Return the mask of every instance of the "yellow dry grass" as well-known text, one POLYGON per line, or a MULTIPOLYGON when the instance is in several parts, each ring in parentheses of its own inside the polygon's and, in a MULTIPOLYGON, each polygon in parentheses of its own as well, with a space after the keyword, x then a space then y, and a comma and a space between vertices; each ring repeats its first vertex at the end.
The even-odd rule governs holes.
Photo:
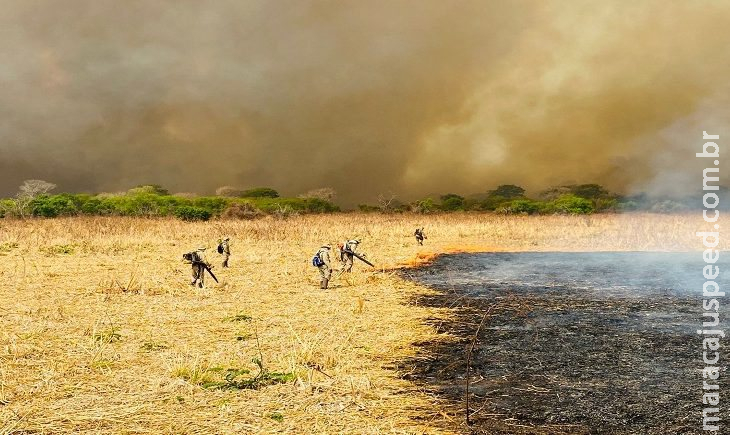
POLYGON ((203 223, 125 218, 80 218, 0 222, 0 433, 405 433, 447 433, 462 417, 447 415, 437 399, 398 376, 396 362, 417 355, 416 342, 444 339, 423 321, 432 316, 448 316, 448 311, 409 305, 411 296, 430 291, 400 279, 390 268, 430 258, 434 253, 458 250, 698 250, 699 239, 693 233, 705 227, 698 216, 625 215, 512 217, 490 215, 396 216, 348 214, 344 215, 295 217, 287 220, 221 221, 203 223), (333 242, 357 235, 363 238, 362 250, 381 268, 374 270, 357 263, 355 272, 326 292, 318 289, 318 273, 310 264, 311 255, 324 242, 333 242), (181 255, 202 243, 214 249, 217 237, 231 235, 231 269, 215 268, 221 284, 208 280, 205 290, 188 286, 190 268, 181 262, 181 255), (226 369, 246 369, 258 373, 254 358, 261 358, 267 371, 294 374, 297 380, 253 390, 224 390, 204 388, 206 382, 219 380, 226 369), (426 226, 426 247, 416 247, 412 233, 416 226, 426 226))

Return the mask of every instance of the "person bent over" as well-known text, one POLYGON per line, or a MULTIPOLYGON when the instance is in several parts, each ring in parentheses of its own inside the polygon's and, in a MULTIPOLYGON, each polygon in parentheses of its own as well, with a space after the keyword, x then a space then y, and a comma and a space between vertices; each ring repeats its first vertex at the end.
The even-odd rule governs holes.
POLYGON ((345 272, 349 273, 352 269, 354 261, 354 253, 358 247, 360 243, 360 239, 354 239, 352 240, 347 240, 344 244, 340 245, 340 258, 342 265, 341 272, 345 272))
POLYGON ((190 285, 193 286, 197 285, 200 289, 204 287, 204 280, 206 268, 211 268, 213 267, 207 259, 205 253, 206 248, 201 246, 194 251, 183 255, 183 258, 191 263, 192 267, 192 276, 190 285))

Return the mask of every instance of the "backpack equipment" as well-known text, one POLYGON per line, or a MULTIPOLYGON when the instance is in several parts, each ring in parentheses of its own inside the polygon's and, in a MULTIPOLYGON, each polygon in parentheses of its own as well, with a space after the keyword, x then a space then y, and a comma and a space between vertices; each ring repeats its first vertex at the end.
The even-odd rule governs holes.
POLYGON ((322 259, 320 255, 320 254, 319 250, 314 256, 312 259, 312 264, 313 266, 318 268, 325 265, 325 263, 322 259))

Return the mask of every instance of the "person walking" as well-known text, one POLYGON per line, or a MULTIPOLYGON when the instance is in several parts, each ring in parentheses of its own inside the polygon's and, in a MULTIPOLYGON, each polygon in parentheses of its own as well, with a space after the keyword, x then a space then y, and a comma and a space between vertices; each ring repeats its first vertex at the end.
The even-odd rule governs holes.
POLYGON ((225 238, 219 241, 218 249, 218 253, 223 256, 222 267, 227 269, 229 266, 228 262, 230 257, 230 247, 229 243, 230 239, 229 237, 225 237, 225 238))
POLYGON ((331 260, 330 255, 331 245, 327 244, 320 247, 313 259, 313 265, 318 268, 321 276, 320 287, 322 289, 327 289, 332 273, 331 260))
POLYGON ((418 244, 423 247, 423 240, 427 238, 424 231, 424 228, 417 228, 415 231, 414 235, 418 244))

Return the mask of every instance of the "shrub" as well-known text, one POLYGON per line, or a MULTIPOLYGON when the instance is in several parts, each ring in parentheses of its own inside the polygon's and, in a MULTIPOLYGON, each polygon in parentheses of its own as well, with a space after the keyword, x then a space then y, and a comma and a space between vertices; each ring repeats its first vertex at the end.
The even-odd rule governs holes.
POLYGON ((525 190, 521 186, 509 185, 500 185, 494 190, 490 192, 489 196, 497 196, 502 197, 508 199, 513 199, 520 198, 524 196, 525 190))
POLYGON ((306 198, 304 200, 305 210, 310 213, 327 213, 336 212, 340 210, 337 206, 326 200, 319 198, 306 198))
POLYGON ((418 213, 427 214, 435 212, 439 210, 438 206, 432 198, 427 198, 422 200, 414 202, 411 206, 412 211, 418 213))
POLYGON ((503 208, 506 203, 509 203, 509 199, 498 195, 488 197, 479 203, 479 207, 481 210, 492 211, 496 210, 500 208, 503 208))
POLYGON ((539 193, 538 198, 544 201, 552 201, 558 198, 563 195, 572 193, 571 192, 570 188, 565 186, 560 186, 556 187, 552 187, 543 191, 539 193))
POLYGON ((11 216, 15 207, 15 203, 13 200, 9 199, 0 199, 0 218, 3 218, 7 216, 11 216))
POLYGON ((139 185, 127 191, 127 195, 150 194, 164 196, 170 194, 168 190, 157 184, 148 184, 146 185, 139 185))
POLYGON ((281 215, 283 210, 287 214, 294 212, 317 213, 334 212, 340 209, 329 202, 318 199, 312 198, 307 199, 295 198, 256 198, 250 200, 252 204, 265 213, 281 215))
POLYGON ((247 190, 241 192, 240 197, 249 198, 279 198, 279 193, 275 190, 271 188, 265 187, 258 187, 260 188, 255 188, 247 190))
POLYGON ((502 213, 513 214, 532 214, 537 213, 540 209, 540 203, 532 200, 526 199, 518 199, 510 202, 506 205, 499 208, 498 211, 502 213))
POLYGON ((445 211, 455 211, 464 209, 464 197, 454 194, 447 194, 442 196, 441 197, 441 204, 440 208, 445 211))
POLYGON ((614 198, 599 198, 594 200, 594 204, 595 210, 599 212, 604 211, 616 211, 618 208, 618 200, 614 198))
POLYGON ((61 194, 59 195, 47 196, 43 195, 36 198, 31 202, 32 212, 34 216, 39 216, 49 218, 65 215, 66 216, 78 214, 78 210, 76 198, 70 194, 61 194))
POLYGON ((336 192, 333 188, 329 187, 320 188, 311 190, 305 193, 298 196, 299 198, 306 199, 320 199, 328 202, 332 202, 336 196, 336 192))
POLYGON ((378 194, 378 208, 380 212, 385 213, 401 213, 407 211, 409 208, 409 206, 398 199, 396 195, 391 192, 387 194, 378 194))
POLYGON ((158 201, 159 197, 158 195, 150 193, 139 193, 137 194, 114 198, 114 211, 120 214, 130 216, 154 216, 160 214, 160 209, 158 201))
POLYGON ((188 206, 182 206, 174 210, 174 216, 181 220, 188 221, 206 221, 211 218, 212 214, 209 210, 200 207, 188 206))
POLYGON ((481 205, 482 201, 478 199, 473 197, 468 197, 470 198, 465 198, 463 204, 463 209, 466 210, 473 211, 477 211, 482 210, 482 206, 481 205))
POLYGON ((187 199, 193 199, 197 197, 198 195, 194 193, 190 192, 178 192, 171 195, 178 198, 187 199))
POLYGON ((380 207, 372 205, 366 204, 359 204, 358 206, 358 210, 362 212, 369 213, 377 212, 380 211, 380 207))
POLYGON ((227 197, 240 197, 243 195, 243 191, 234 187, 230 186, 223 186, 216 189, 215 194, 216 196, 227 197))
POLYGON ((212 214, 216 215, 220 213, 227 208, 230 203, 229 199, 218 197, 199 197, 194 199, 193 198, 191 205, 208 210, 212 214))
POLYGON ((546 211, 552 211, 565 214, 589 214, 594 212, 594 207, 592 202, 584 198, 578 197, 572 194, 567 194, 561 196, 555 200, 548 204, 546 211))
POLYGON ((570 192, 576 196, 581 197, 587 199, 596 199, 609 197, 610 193, 603 186, 596 184, 584 184, 580 185, 567 186, 570 190, 570 192))
POLYGON ((264 214, 261 211, 251 204, 247 202, 237 202, 229 205, 224 211, 221 216, 224 218, 233 219, 242 219, 246 220, 258 218, 264 214))

